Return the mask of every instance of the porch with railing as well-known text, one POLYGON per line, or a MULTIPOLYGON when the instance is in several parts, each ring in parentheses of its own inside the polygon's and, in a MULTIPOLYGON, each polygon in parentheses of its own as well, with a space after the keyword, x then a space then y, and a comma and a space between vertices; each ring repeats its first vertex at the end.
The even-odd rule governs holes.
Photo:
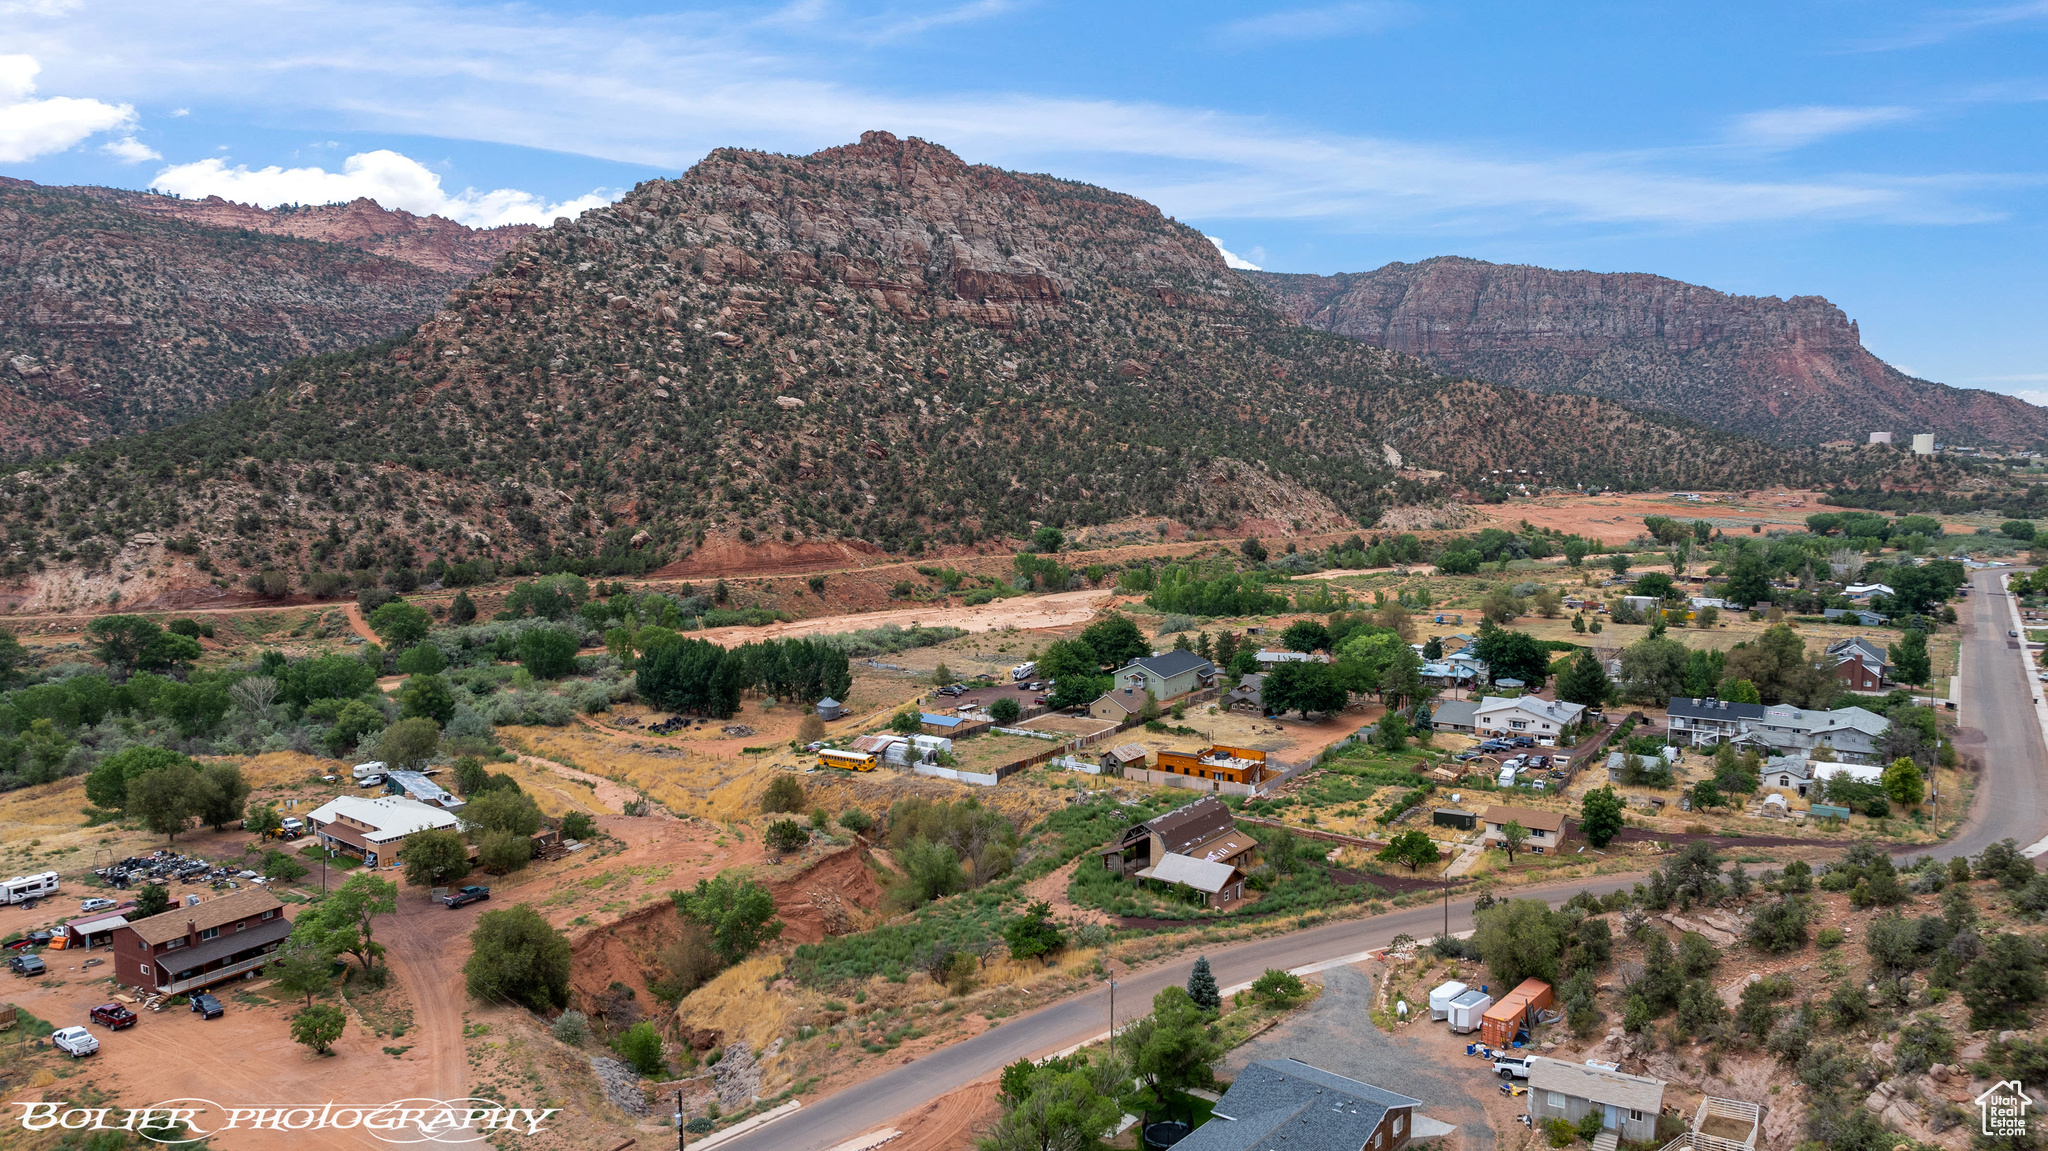
POLYGON ((266 951, 250 958, 226 964, 220 967, 202 970, 186 974, 166 985, 159 985, 158 991, 167 994, 177 994, 203 987, 258 969, 275 958, 273 952, 266 951))

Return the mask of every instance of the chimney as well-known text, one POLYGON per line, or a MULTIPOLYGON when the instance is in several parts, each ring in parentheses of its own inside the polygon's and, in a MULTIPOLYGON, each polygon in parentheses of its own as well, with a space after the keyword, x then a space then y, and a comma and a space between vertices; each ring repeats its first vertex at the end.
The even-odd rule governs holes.
POLYGON ((197 936, 196 921, 188 918, 187 929, 187 941, 189 947, 197 944, 197 936))

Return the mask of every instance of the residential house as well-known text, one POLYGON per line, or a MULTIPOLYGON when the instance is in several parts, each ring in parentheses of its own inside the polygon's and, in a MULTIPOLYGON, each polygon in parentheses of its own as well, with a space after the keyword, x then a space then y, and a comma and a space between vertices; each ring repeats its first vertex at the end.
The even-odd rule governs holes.
POLYGON ((1852 620, 1863 626, 1871 627, 1882 626, 1889 618, 1877 612, 1866 609, 1825 608, 1823 612, 1824 618, 1831 620, 1852 620))
POLYGON ((1479 678, 1479 673, 1472 665, 1475 661, 1445 660, 1424 662, 1418 672, 1426 685, 1439 688, 1468 688, 1474 686, 1479 678))
POLYGON ((1586 710, 1583 705, 1528 696, 1509 698, 1489 696, 1484 698, 1474 713, 1474 730, 1480 736, 1504 736, 1527 735, 1546 746, 1554 745, 1558 735, 1565 727, 1578 721, 1586 710))
POLYGON ((1630 607, 1648 617, 1651 613, 1663 610, 1663 602, 1659 597, 1634 595, 1624 595, 1621 600, 1630 607))
POLYGON ((1416 1136, 1437 1137, 1456 1129, 1420 1114, 1421 1101, 1288 1059, 1254 1061, 1241 1072, 1214 1106, 1211 1119, 1178 1142, 1176 1151, 1250 1151, 1254 1149, 1287 1148, 1291 1151, 1403 1151, 1416 1136))
POLYGON ((1864 637, 1852 636, 1831 642, 1826 649, 1826 655, 1835 661, 1835 677, 1848 691, 1878 691, 1886 687, 1891 667, 1886 661, 1888 653, 1878 644, 1864 637))
POLYGON ((1876 595, 1881 595, 1889 597, 1897 595, 1895 590, 1889 586, 1881 583, 1847 585, 1844 593, 1851 599, 1867 599, 1876 595))
POLYGON ((114 929, 112 940, 117 983, 149 993, 178 994, 194 991, 231 979, 257 974, 292 930, 280 900, 266 888, 254 887, 190 905, 173 907, 167 911, 114 929))
POLYGON ((1265 673, 1246 673, 1241 676, 1238 686, 1222 696, 1219 705, 1225 711, 1243 710, 1256 715, 1263 715, 1262 685, 1265 678, 1265 673))
POLYGON ((1725 598, 1701 596, 1689 597, 1688 604, 1695 611, 1702 610, 1709 607, 1722 611, 1730 610, 1731 606, 1725 598))
POLYGON ((1108 691, 1089 704, 1088 713, 1091 718, 1121 724, 1141 714, 1146 700, 1144 692, 1128 687, 1108 691))
POLYGON ((1163 861, 1171 853, 1239 867, 1248 867, 1258 844, 1238 829, 1228 807, 1215 797, 1205 797, 1126 829, 1110 846, 1098 852, 1107 868, 1128 876, 1163 861))
POLYGON ((920 712, 921 728, 924 734, 951 737, 969 722, 957 715, 926 712, 920 712))
POLYGON ((1546 854, 1559 848, 1567 836, 1566 817, 1560 813, 1503 805, 1490 805, 1482 817, 1486 827, 1481 842, 1497 844, 1504 839, 1504 829, 1510 823, 1518 823, 1525 831, 1524 848, 1533 854, 1546 854))
MULTIPOLYGON (((1627 751, 1613 751, 1607 755, 1605 763, 1609 783, 1625 783, 1627 751)), ((1660 755, 1668 765, 1677 755, 1677 749, 1667 745, 1661 749, 1660 755)), ((1646 760, 1644 767, 1655 766, 1650 762, 1660 756, 1641 757, 1646 760)))
POLYGON ((1280 651, 1262 650, 1254 654, 1255 658, 1261 667, 1269 670, 1277 664, 1291 662, 1310 662, 1314 657, 1309 653, 1284 650, 1280 651))
POLYGON ((1670 739, 1676 740, 1682 737, 1692 747, 1710 746, 1745 735, 1752 726, 1761 722, 1766 709, 1760 704, 1735 703, 1710 697, 1671 697, 1667 706, 1670 739))
POLYGON ((1235 865, 1170 852, 1157 863, 1133 873, 1135 878, 1186 887, 1201 894, 1202 905, 1213 908, 1224 907, 1244 897, 1244 871, 1235 865))
POLYGON ((1532 1127, 1538 1129, 1548 1120, 1561 1119, 1574 1123, 1589 1113, 1599 1113, 1603 1129, 1615 1131, 1620 1140, 1632 1143, 1655 1142, 1657 1121, 1663 1107, 1664 1081, 1644 1076, 1632 1075, 1605 1067, 1542 1056, 1530 1056, 1529 1061, 1529 1113, 1532 1127))
POLYGON ((1798 797, 1807 798, 1815 781, 1811 764, 1804 755, 1796 754, 1771 757, 1764 761, 1759 772, 1762 788, 1795 793, 1798 797))
POLYGON ((1466 700, 1443 700, 1435 704, 1432 714, 1432 730, 1470 734, 1475 731, 1478 702, 1466 700))
POLYGON ((460 824, 456 816, 443 808, 400 796, 369 797, 339 796, 311 812, 305 819, 315 843, 355 857, 372 866, 389 861, 408 834, 427 829, 455 830, 460 824))
POLYGON ((1217 674, 1214 664, 1191 651, 1172 650, 1154 656, 1138 659, 1115 672, 1115 685, 1120 688, 1132 688, 1141 699, 1145 691, 1150 690, 1156 699, 1164 701, 1208 686, 1217 674))
POLYGON ((1266 753, 1262 751, 1218 745, 1193 752, 1162 750, 1157 757, 1157 771, 1208 780, 1250 785, 1262 782, 1266 776, 1266 753))

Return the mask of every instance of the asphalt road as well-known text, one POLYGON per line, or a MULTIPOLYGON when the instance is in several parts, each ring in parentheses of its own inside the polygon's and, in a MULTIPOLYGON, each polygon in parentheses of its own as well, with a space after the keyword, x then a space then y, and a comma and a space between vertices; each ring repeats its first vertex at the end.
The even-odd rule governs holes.
MULTIPOLYGON (((1994 572, 1979 572, 1964 610, 1962 723, 1986 737, 1964 749, 1985 763, 1970 815, 1959 835, 1940 854, 1974 854, 1988 844, 2009 837, 2026 847, 2048 835, 2048 756, 2034 708, 2034 682, 2021 649, 2007 647, 2011 611, 1994 572)), ((1020 1058, 1042 1056, 1102 1034, 1109 1026, 1109 991, 1103 988, 1059 1002, 803 1106, 790 1116, 718 1145, 724 1151, 821 1151, 889 1122, 892 1118, 1020 1058)), ((1340 959, 1387 945, 1397 934, 1425 937, 1445 929, 1445 909, 1441 905, 1396 911, 1363 920, 1349 920, 1221 948, 1207 953, 1220 986, 1249 982, 1268 968, 1294 969, 1340 959)), ((1160 988, 1185 982, 1195 955, 1122 977, 1116 990, 1119 1016, 1145 1007, 1160 988)), ((1561 901, 1583 887, 1597 894, 1633 885, 1638 876, 1629 875, 1520 891, 1516 895, 1561 901)), ((1449 931, 1471 928, 1470 899, 1449 904, 1449 931)))

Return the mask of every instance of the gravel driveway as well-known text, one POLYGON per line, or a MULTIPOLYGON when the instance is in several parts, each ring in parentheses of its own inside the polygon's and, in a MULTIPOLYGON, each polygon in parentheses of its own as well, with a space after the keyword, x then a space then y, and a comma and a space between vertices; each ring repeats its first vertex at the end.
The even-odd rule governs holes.
POLYGON ((1492 1151, 1495 1145, 1492 1129, 1475 1094, 1496 1091, 1497 1084, 1476 1059, 1462 1075, 1443 1066, 1440 1054, 1412 1040, 1390 1036, 1371 1024, 1369 1010, 1373 989, 1372 978, 1354 966, 1342 966, 1321 973, 1325 990, 1315 1003, 1291 1019, 1229 1053, 1219 1071, 1232 1079, 1249 1063, 1264 1059, 1289 1058, 1424 1101, 1423 1113, 1461 1128, 1467 1151, 1492 1151))

